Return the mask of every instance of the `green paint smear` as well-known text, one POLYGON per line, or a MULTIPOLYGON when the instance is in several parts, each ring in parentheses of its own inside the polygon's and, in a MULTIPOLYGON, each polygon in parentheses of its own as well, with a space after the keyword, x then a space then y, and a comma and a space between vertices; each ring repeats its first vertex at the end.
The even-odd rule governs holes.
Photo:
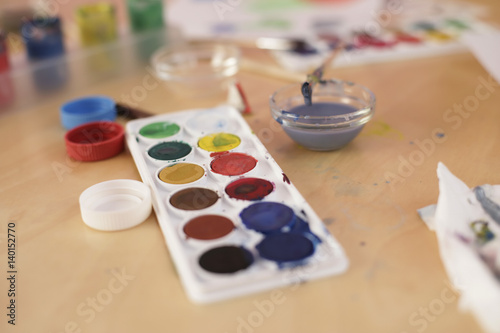
POLYGON ((267 0, 257 0, 252 4, 250 8, 255 11, 260 12, 272 11, 281 10, 279 11, 286 10, 295 9, 307 7, 311 6, 306 2, 298 0, 275 0, 271 1, 267 0))
POLYGON ((243 23, 242 25, 242 29, 245 30, 263 31, 267 31, 270 29, 281 30, 283 31, 291 28, 292 24, 291 22, 287 20, 271 19, 268 20, 266 19, 262 20, 259 20, 259 21, 243 23))
POLYGON ((399 141, 404 139, 403 133, 398 130, 393 128, 388 124, 382 121, 373 121, 369 122, 361 134, 361 136, 371 136, 392 137, 396 137, 399 141))
POLYGON ((223 134, 218 134, 220 135, 216 135, 213 140, 213 144, 215 147, 219 147, 233 144, 237 142, 239 140, 235 137, 223 134))
POLYGON ((169 137, 176 134, 181 130, 178 124, 167 122, 156 122, 158 123, 153 123, 145 126, 140 129, 139 133, 143 136, 149 138, 156 139, 169 137))
POLYGON ((291 26, 291 22, 285 19, 277 19, 267 18, 269 19, 264 19, 258 22, 258 25, 265 28, 284 29, 289 29, 291 26))
POLYGON ((492 232, 488 226, 488 222, 480 220, 479 221, 475 221, 471 223, 470 222, 470 227, 475 234, 479 243, 484 244, 494 239, 496 235, 492 232))
POLYGON ((462 21, 458 19, 449 19, 445 21, 446 24, 452 27, 456 28, 460 30, 468 30, 470 29, 469 25, 462 21))

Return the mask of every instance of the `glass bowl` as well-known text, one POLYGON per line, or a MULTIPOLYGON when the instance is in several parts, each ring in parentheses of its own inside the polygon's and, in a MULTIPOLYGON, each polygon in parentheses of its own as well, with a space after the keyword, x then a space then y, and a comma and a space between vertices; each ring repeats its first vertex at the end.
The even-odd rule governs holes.
POLYGON ((370 90, 363 86, 351 82, 331 79, 315 84, 313 89, 311 106, 305 105, 301 89, 302 83, 296 83, 282 87, 272 94, 270 98, 270 107, 272 116, 282 127, 289 137, 299 144, 311 150, 326 151, 340 149, 353 140, 372 117, 375 110, 375 96, 370 90))
POLYGON ((207 96, 226 89, 231 78, 238 72, 240 63, 241 53, 239 48, 233 45, 218 43, 206 43, 208 44, 190 45, 177 45, 165 47, 158 50, 152 55, 151 62, 155 73, 160 79, 166 83, 169 88, 175 92, 185 96, 207 96))

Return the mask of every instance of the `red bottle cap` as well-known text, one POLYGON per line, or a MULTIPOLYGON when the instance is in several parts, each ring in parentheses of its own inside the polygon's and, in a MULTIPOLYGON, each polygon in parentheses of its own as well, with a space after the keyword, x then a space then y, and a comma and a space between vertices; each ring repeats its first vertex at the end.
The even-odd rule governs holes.
POLYGON ((66 133, 65 138, 67 152, 70 157, 80 161, 96 161, 106 159, 114 156, 120 153, 124 148, 124 128, 118 123, 107 121, 98 121, 85 124, 74 128, 66 133))

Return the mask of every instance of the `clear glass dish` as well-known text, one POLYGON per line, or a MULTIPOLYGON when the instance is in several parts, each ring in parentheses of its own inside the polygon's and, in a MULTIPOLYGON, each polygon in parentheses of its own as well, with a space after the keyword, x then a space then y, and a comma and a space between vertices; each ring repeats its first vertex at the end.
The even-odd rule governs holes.
POLYGON ((314 85, 312 96, 312 106, 306 106, 301 90, 302 83, 293 84, 282 87, 272 94, 269 101, 272 116, 280 124, 290 138, 306 148, 313 150, 333 150, 341 148, 354 139, 359 133, 363 127, 374 115, 376 101, 375 96, 370 90, 363 86, 348 81, 334 80, 327 80, 314 85))
POLYGON ((233 76, 238 72, 240 63, 241 53, 238 47, 228 44, 223 44, 216 43, 212 44, 188 45, 178 45, 161 48, 152 55, 151 62, 156 75, 167 84, 168 87, 176 92, 186 95, 208 95, 214 92, 227 89, 228 84, 233 76))

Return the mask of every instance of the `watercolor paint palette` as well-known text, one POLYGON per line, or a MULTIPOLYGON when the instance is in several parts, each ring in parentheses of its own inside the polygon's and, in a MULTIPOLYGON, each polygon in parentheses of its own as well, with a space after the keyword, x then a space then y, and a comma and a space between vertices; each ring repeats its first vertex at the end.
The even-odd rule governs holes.
POLYGON ((386 62, 449 54, 466 51, 467 47, 462 43, 461 38, 468 33, 483 34, 491 33, 494 29, 487 24, 474 19, 462 19, 451 16, 437 19, 425 19, 412 20, 401 25, 385 29, 381 29, 375 34, 362 30, 358 31, 340 32, 335 30, 329 31, 317 31, 316 40, 311 44, 315 47, 307 53, 303 53, 288 51, 273 51, 273 55, 280 65, 286 69, 294 71, 307 71, 320 65, 324 60, 341 42, 344 46, 344 51, 337 57, 332 65, 336 67, 345 67, 371 63, 386 62))
POLYGON ((191 300, 201 303, 213 302, 278 287, 342 273, 348 268, 348 260, 341 246, 327 230, 318 216, 289 180, 235 108, 221 106, 211 109, 188 110, 131 121, 126 126, 127 143, 143 181, 151 187, 154 207, 158 221, 183 285, 191 300))

